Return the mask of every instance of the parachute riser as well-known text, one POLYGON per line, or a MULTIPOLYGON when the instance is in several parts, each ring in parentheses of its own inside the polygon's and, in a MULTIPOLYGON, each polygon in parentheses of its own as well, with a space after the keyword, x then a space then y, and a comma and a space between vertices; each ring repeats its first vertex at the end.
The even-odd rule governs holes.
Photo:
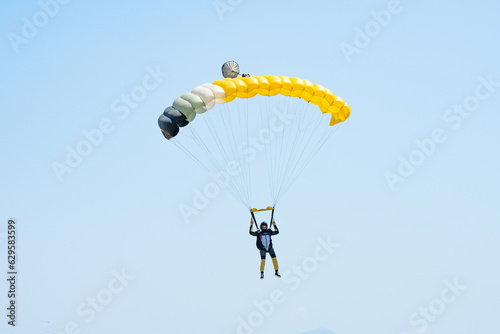
POLYGON ((269 226, 270 227, 271 227, 273 223, 273 219, 274 215, 275 207, 268 207, 265 209, 261 209, 259 210, 255 208, 251 209, 250 210, 251 215, 253 220, 254 221, 257 228, 257 231, 260 232, 260 227, 258 224, 254 213, 257 212, 261 211, 265 211, 272 210, 271 215, 271 220, 269 226))
POLYGON ((255 217, 254 211, 250 210, 251 215, 254 222, 256 226, 257 230, 257 232, 260 232, 260 228, 259 227, 255 217))

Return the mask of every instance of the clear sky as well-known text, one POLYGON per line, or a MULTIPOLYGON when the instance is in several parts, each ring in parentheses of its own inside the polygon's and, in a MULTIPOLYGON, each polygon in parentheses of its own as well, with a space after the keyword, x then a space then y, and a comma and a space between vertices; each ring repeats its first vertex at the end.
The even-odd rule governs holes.
POLYGON ((500 84, 499 2, 495 1, 274 1, 221 0, 215 1, 29 1, 5 3, 0 13, 1 48, 0 151, 0 242, 1 276, 7 277, 7 221, 14 218, 17 228, 16 329, 7 324, 8 284, 4 277, 0 282, 1 333, 303 333, 368 334, 435 333, 492 333, 498 328, 500 271, 498 267, 499 202, 500 84), (242 73, 295 76, 325 85, 350 104, 352 116, 338 129, 279 204, 275 217, 281 233, 273 239, 283 278, 274 278, 269 260, 264 281, 258 278, 260 258, 253 239, 248 234, 249 212, 227 192, 222 192, 186 221, 179 208, 193 204, 195 194, 211 180, 202 169, 162 136, 157 124, 158 115, 180 95, 198 85, 221 78, 220 66, 231 58, 239 62, 242 73), (139 100, 126 102, 123 96, 145 91, 139 100), (87 154, 79 159, 68 152, 79 149, 87 154), (66 166, 58 175, 53 166, 66 166))

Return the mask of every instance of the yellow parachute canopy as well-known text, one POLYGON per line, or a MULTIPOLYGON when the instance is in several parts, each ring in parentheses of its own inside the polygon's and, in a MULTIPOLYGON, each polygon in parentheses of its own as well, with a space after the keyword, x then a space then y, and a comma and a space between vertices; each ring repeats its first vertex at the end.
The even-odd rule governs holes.
POLYGON ((207 83, 196 87, 190 92, 185 93, 175 100, 172 105, 166 109, 159 119, 159 125, 165 137, 170 139, 178 134, 179 128, 187 125, 194 120, 197 114, 201 114, 212 108, 217 104, 222 104, 233 101, 236 97, 244 99, 253 97, 257 95, 266 96, 274 96, 279 94, 284 96, 297 97, 318 106, 322 113, 327 113, 331 114, 330 126, 343 122, 349 117, 351 111, 349 106, 340 97, 336 96, 328 89, 318 84, 314 84, 307 80, 283 76, 265 75, 258 76, 242 76, 234 78, 226 78, 215 81, 211 84, 207 83))
POLYGON ((336 96, 328 89, 318 84, 312 84, 310 81, 297 78, 289 78, 285 76, 261 75, 260 76, 248 77, 227 78, 214 81, 213 84, 220 87, 224 90, 225 96, 221 98, 226 102, 233 101, 236 97, 244 99, 254 97, 255 95, 272 96, 279 94, 286 96, 297 97, 318 106, 323 113, 331 113, 331 118, 330 125, 332 126, 347 119, 350 114, 350 107, 341 98, 336 96))

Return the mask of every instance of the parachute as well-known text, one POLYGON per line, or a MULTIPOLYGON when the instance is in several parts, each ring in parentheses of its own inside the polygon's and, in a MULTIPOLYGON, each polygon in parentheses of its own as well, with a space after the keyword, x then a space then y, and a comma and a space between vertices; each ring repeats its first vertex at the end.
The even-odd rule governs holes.
MULTIPOLYGON (((213 176, 219 187, 227 190, 244 205, 250 209, 254 203, 252 189, 256 184, 258 192, 262 192, 265 183, 269 184, 272 209, 294 182, 310 160, 325 143, 333 132, 334 126, 346 120, 350 114, 350 107, 343 100, 321 85, 303 79, 283 76, 269 75, 251 76, 247 74, 239 76, 239 65, 231 60, 223 65, 222 71, 225 78, 200 85, 176 99, 159 117, 158 123, 164 137, 176 145, 213 176), (264 173, 269 177, 264 181, 264 173), (263 166, 267 166, 267 171, 263 170, 263 166), (330 118, 328 124, 325 116, 330 118), (264 156, 266 161, 262 163, 264 156)), ((266 197, 259 193, 258 198, 266 197)))

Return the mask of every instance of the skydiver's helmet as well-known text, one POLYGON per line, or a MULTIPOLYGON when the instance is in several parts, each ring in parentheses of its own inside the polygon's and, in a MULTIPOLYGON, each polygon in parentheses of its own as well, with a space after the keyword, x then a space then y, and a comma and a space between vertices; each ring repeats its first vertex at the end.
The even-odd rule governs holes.
POLYGON ((268 227, 267 222, 263 221, 262 223, 261 221, 260 228, 261 230, 265 230, 263 228, 263 226, 267 227, 265 229, 269 228, 268 227))

